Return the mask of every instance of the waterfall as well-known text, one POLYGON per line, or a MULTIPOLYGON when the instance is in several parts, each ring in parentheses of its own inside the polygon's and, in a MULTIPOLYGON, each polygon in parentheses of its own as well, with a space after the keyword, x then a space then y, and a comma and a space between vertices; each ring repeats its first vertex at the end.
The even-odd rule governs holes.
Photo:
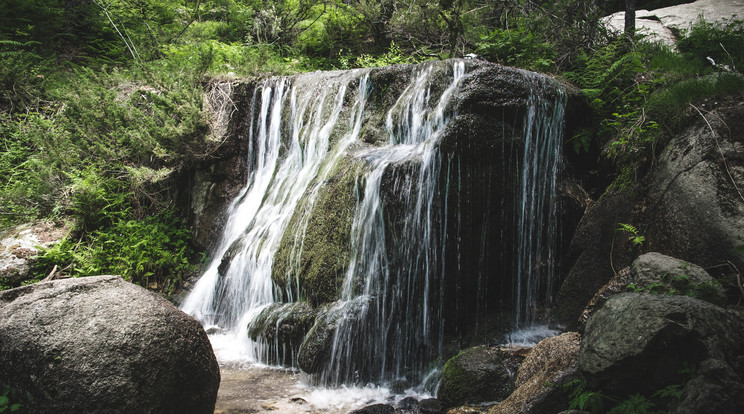
POLYGON ((442 363, 447 335, 463 333, 461 311, 469 309, 500 309, 489 302, 507 303, 514 327, 528 326, 536 321, 535 308, 551 302, 557 230, 555 198, 559 172, 564 99, 556 83, 544 77, 512 69, 519 84, 528 84, 529 92, 513 121, 522 127, 512 141, 503 138, 506 128, 484 130, 485 148, 478 157, 487 189, 491 181, 504 182, 499 191, 485 190, 483 207, 464 199, 474 180, 467 154, 451 152, 462 143, 443 142, 447 136, 467 140, 470 127, 458 112, 472 109, 463 90, 470 68, 483 68, 485 64, 456 60, 401 68, 327 72, 267 79, 254 89, 249 117, 248 180, 227 211, 225 228, 211 263, 181 306, 185 312, 229 335, 253 362, 298 366, 308 373, 307 380, 326 385, 401 379, 413 384, 422 382, 427 373, 442 363), (349 207, 348 243, 341 238, 343 266, 337 277, 314 281, 329 290, 321 295, 313 291, 303 274, 311 265, 329 267, 311 249, 326 240, 309 240, 321 206, 329 203, 328 186, 338 186, 345 165, 351 165, 354 204, 349 207), (488 158, 491 153, 509 154, 507 162, 488 158), (477 215, 477 229, 462 218, 477 215), (391 82, 391 72, 402 83, 391 82))
POLYGON ((514 275, 515 323, 517 327, 527 327, 535 323, 537 301, 551 303, 552 282, 555 271, 555 256, 558 224, 557 219, 557 190, 558 176, 561 166, 561 153, 565 104, 565 97, 560 89, 556 90, 546 83, 544 78, 534 77, 532 81, 524 126, 524 146, 521 170, 521 184, 519 192, 517 211, 517 246, 516 271, 514 275), (554 100, 544 99, 553 89, 558 95, 554 100))

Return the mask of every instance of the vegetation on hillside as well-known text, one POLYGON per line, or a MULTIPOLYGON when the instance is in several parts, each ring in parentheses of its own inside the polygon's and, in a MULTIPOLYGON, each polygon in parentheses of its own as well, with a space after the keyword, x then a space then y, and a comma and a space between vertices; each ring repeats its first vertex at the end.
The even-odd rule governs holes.
MULTIPOLYGON (((693 102, 744 90, 740 69, 744 66, 744 27, 740 20, 716 24, 700 22, 680 38, 679 54, 661 46, 644 43, 641 38, 615 38, 601 26, 599 17, 622 8, 623 1, 449 0, 0 0, 0 220, 3 226, 40 219, 69 221, 73 229, 63 242, 45 252, 38 262, 38 279, 45 276, 55 267, 69 277, 111 273, 162 291, 170 291, 198 261, 183 223, 183 212, 174 205, 176 177, 215 150, 206 138, 210 116, 203 104, 204 86, 215 79, 416 62, 475 53, 491 61, 559 75, 581 88, 595 113, 591 125, 572 136, 570 142, 581 157, 595 157, 600 152, 618 168, 618 186, 630 184, 645 159, 651 159, 656 144, 677 127, 693 102)), ((638 7, 660 7, 681 1, 638 1, 638 7)))

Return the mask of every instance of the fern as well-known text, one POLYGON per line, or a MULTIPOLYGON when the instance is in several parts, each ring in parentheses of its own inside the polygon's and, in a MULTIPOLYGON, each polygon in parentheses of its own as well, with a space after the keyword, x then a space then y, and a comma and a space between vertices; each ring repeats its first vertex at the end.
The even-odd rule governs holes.
POLYGON ((629 240, 636 246, 642 245, 645 240, 645 236, 641 235, 636 227, 632 225, 625 223, 618 223, 618 231, 622 231, 629 234, 629 240))
POLYGON ((40 44, 40 42, 31 41, 27 42, 20 42, 12 40, 4 39, 0 39, 0 48, 6 47, 12 50, 0 50, 0 58, 4 58, 15 57, 26 54, 30 55, 36 58, 39 58, 39 56, 20 49, 36 44, 40 44))
POLYGON ((609 411, 608 414, 652 414, 657 412, 652 409, 656 406, 651 400, 640 394, 633 394, 618 404, 609 411))

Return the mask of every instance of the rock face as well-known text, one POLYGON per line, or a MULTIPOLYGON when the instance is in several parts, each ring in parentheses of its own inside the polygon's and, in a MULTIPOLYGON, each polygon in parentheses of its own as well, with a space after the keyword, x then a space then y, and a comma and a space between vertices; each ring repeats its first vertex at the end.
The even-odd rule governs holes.
POLYGON ((33 400, 23 405, 29 412, 70 413, 95 412, 120 413, 213 413, 220 378, 219 369, 208 339, 198 323, 165 300, 116 276, 101 276, 48 282, 0 292, 0 382, 32 396, 33 400))
POLYGON ((698 375, 685 385, 681 401, 669 412, 673 414, 734 414, 744 412, 744 384, 741 379, 732 369, 729 365, 722 361, 714 359, 708 359, 701 362, 697 368, 698 375))
POLYGON ((621 396, 635 393, 650 394, 666 386, 684 383, 679 370, 686 364, 697 364, 705 359, 714 358, 734 366, 744 343, 744 320, 740 315, 703 301, 691 297, 658 295, 639 293, 622 293, 612 297, 596 312, 588 320, 579 355, 579 367, 593 389, 600 389, 609 394, 621 396))
POLYGON ((441 381, 436 397, 447 406, 453 406, 498 401, 507 397, 512 390, 513 374, 509 369, 505 354, 497 348, 479 346, 464 351, 449 360, 444 366, 441 381))
POLYGON ((21 282, 32 278, 37 275, 30 274, 35 260, 34 258, 39 252, 39 247, 47 247, 51 244, 60 240, 70 231, 65 226, 57 226, 52 223, 42 222, 40 223, 31 223, 18 226, 5 230, 0 235, 0 279, 5 279, 7 284, 12 287, 19 286, 21 282))
MULTIPOLYGON (((636 27, 639 32, 648 35, 648 41, 658 41, 673 47, 676 40, 675 31, 690 29, 690 25, 702 16, 709 22, 732 18, 737 15, 741 18, 741 13, 744 8, 744 0, 699 0, 689 3, 652 10, 636 10, 636 27)), ((618 12, 604 19, 609 28, 621 34, 624 29, 625 12, 618 12)))
MULTIPOLYGON (((557 314, 563 324, 573 327, 588 301, 618 271, 627 266, 643 251, 656 252, 696 264, 706 269, 716 278, 724 278, 735 272, 728 262, 734 263, 739 269, 744 268, 744 256, 733 253, 742 243, 741 237, 744 233, 744 200, 740 194, 744 180, 744 140, 744 106, 734 102, 721 105, 707 114, 705 121, 696 113, 690 120, 690 126, 672 140, 662 152, 649 172, 634 189, 620 192, 610 191, 591 207, 580 223, 573 238, 564 268, 567 269, 557 299, 558 305, 557 314), (616 230, 619 223, 629 223, 636 227, 646 240, 640 248, 629 242, 626 234, 616 230)), ((738 294, 734 285, 723 285, 732 299, 738 294)))
POLYGON ((516 390, 499 404, 491 409, 488 414, 533 413, 555 413, 568 406, 568 393, 563 389, 563 385, 578 377, 578 370, 577 363, 581 337, 577 332, 568 332, 557 336, 545 339, 535 346, 519 368, 515 384, 516 390))

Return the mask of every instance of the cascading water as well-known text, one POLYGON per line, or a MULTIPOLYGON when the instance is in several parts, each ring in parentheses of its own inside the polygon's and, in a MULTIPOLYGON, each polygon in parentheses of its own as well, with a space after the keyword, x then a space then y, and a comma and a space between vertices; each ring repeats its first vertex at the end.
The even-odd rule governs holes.
MULTIPOLYGON (((447 152, 454 144, 442 140, 463 128, 463 122, 454 122, 461 107, 475 107, 462 92, 467 67, 482 65, 460 60, 422 64, 412 71, 393 74, 410 80, 396 92, 387 72, 377 70, 319 73, 267 80, 256 89, 252 101, 248 182, 228 210, 225 230, 212 262, 181 307, 207 325, 218 325, 253 361, 298 366, 310 374, 308 380, 327 385, 397 379, 418 383, 445 355, 445 337, 463 332, 461 311, 474 310, 510 308, 513 328, 534 324, 536 306, 550 302, 557 223, 555 202, 563 120, 563 98, 558 86, 544 77, 516 71, 518 81, 531 86, 522 110, 509 121, 521 125, 517 140, 489 145, 508 155, 509 161, 488 160, 488 150, 480 154, 487 164, 502 165, 501 170, 482 165, 483 174, 472 173, 468 156, 447 152), (338 185, 338 171, 343 163, 362 164, 353 180, 356 202, 351 208, 348 242, 341 243, 349 251, 333 295, 334 280, 315 284, 331 287, 328 294, 318 295, 301 276, 318 260, 307 241, 326 187, 338 185), (476 182, 489 193, 491 181, 502 181, 502 191, 485 195, 477 213, 469 200, 476 182), (381 118, 371 113, 378 107, 391 92, 396 94, 381 118), (287 246, 279 272, 274 263, 281 243, 287 246)), ((484 136, 506 135, 505 128, 485 131, 484 136)))
MULTIPOLYGON (((260 104, 253 116, 250 133, 251 150, 249 156, 251 166, 247 184, 229 208, 228 221, 214 259, 180 308, 204 323, 233 331, 239 344, 247 342, 246 329, 250 321, 264 307, 274 302, 275 290, 272 285, 271 268, 277 246, 290 219, 301 199, 312 183, 325 174, 329 168, 327 160, 339 157, 350 144, 356 141, 354 131, 358 131, 359 116, 364 108, 365 89, 363 78, 352 112, 356 113, 351 130, 329 153, 331 135, 343 106, 348 84, 357 77, 352 73, 335 77, 327 76, 327 85, 320 84, 289 87, 287 78, 269 79, 255 91, 253 102, 257 102, 257 96, 260 91, 260 104), (290 109, 290 126, 286 129, 284 113, 286 103, 290 109), (337 93, 329 96, 334 88, 337 93)), ((243 345, 250 350, 253 346, 247 343, 243 345)))
POLYGON ((551 303, 552 282, 555 271, 555 245, 557 238, 557 186, 560 167, 564 115, 565 109, 565 97, 559 89, 551 88, 546 82, 545 78, 535 77, 532 81, 524 127, 524 146, 521 170, 521 183, 517 209, 517 247, 516 270, 514 280, 514 297, 515 322, 517 327, 524 328, 535 324, 536 310, 539 302, 551 303), (558 95, 555 99, 549 100, 544 98, 552 91, 558 95))

